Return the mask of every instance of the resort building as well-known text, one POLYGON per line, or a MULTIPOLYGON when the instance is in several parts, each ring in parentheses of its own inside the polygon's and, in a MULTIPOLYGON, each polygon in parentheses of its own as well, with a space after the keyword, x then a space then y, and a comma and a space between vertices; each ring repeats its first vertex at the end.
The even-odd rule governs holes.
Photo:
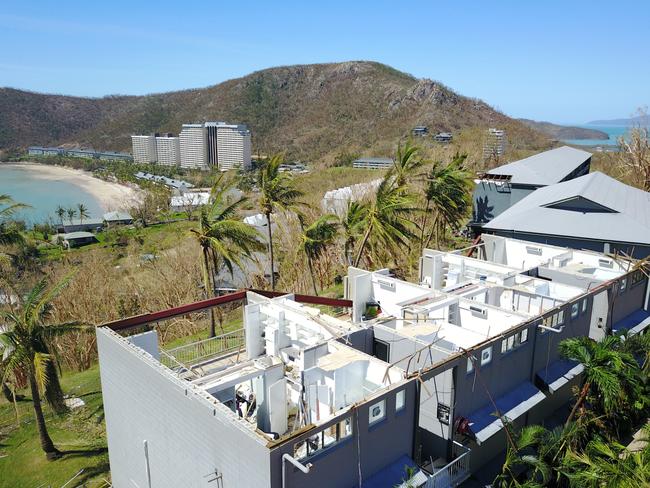
POLYGON ((158 159, 157 156, 156 139, 155 135, 131 135, 132 143, 132 147, 133 159, 135 163, 148 164, 156 163, 158 159))
POLYGON ((448 143, 452 141, 453 137, 451 133, 445 132, 440 132, 433 137, 436 142, 443 143, 448 143))
POLYGON ((158 135, 155 138, 157 161, 156 161, 159 165, 168 166, 180 166, 180 141, 179 137, 176 137, 169 133, 170 134, 158 135))
POLYGON ((479 173, 475 181, 476 185, 473 196, 473 214, 470 226, 475 233, 480 233, 482 227, 503 212, 538 189, 553 184, 570 180, 589 173, 592 155, 585 151, 564 146, 537 154, 527 158, 503 165, 484 173, 479 173))
POLYGON ((640 259, 650 256, 650 193, 627 185, 600 172, 589 174, 538 189, 516 203, 482 226, 482 232, 530 241, 570 247, 576 249, 588 249, 605 253, 621 253, 640 259))
POLYGON ((389 158, 360 158, 353 161, 353 168, 364 169, 388 169, 393 166, 393 160, 389 158))
POLYGON ((180 164, 182 168, 189 169, 200 169, 205 170, 209 169, 208 163, 207 142, 207 133, 204 124, 183 124, 179 137, 180 143, 180 164))
POLYGON ((633 260, 484 234, 483 240, 465 253, 424 250, 417 284, 399 280, 387 270, 369 271, 350 267, 344 280, 345 300, 274 292, 241 291, 165 311, 120 320, 96 329, 112 479, 116 486, 168 487, 185 486, 260 487, 390 487, 399 486, 454 487, 493 461, 505 448, 504 421, 518 426, 543 422, 563 411, 582 375, 582 365, 561 358, 557 346, 564 338, 586 336, 599 340, 611 333, 643 333, 650 323, 648 278, 633 260), (208 308, 234 302, 243 302, 243 328, 217 337, 169 349, 160 348, 155 324, 179 316, 204 320, 208 308), (334 316, 310 305, 328 306, 349 311, 334 316))
POLYGON ((106 151, 96 151, 92 149, 69 149, 50 147, 33 146, 28 148, 28 155, 35 156, 57 156, 76 157, 92 159, 97 159, 109 161, 133 161, 131 154, 106 151))
POLYGON ((490 128, 487 131, 483 149, 483 153, 484 159, 498 160, 505 154, 506 144, 506 134, 505 130, 490 128))

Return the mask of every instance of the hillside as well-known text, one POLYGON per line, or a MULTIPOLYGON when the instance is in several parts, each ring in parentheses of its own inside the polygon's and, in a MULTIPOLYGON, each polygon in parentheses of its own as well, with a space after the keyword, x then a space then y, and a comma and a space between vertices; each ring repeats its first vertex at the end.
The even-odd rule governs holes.
POLYGON ((538 149, 548 146, 548 140, 538 132, 490 107, 484 102, 459 95, 437 81, 418 79, 384 65, 372 62, 345 62, 332 64, 305 65, 271 68, 205 88, 144 96, 112 96, 101 98, 86 98, 32 93, 11 89, 0 89, 0 148, 16 148, 31 145, 72 144, 110 150, 130 150, 130 134, 158 131, 178 132, 183 122, 218 120, 248 124, 252 131, 254 152, 265 153, 284 149, 293 158, 323 160, 345 151, 380 155, 392 150, 396 142, 415 125, 427 125, 431 131, 457 131, 470 128, 502 127, 509 132, 509 147, 516 149, 538 149))
POLYGON ((599 130, 572 126, 564 126, 555 124, 548 122, 540 122, 527 119, 518 119, 523 123, 532 128, 547 135, 553 139, 560 140, 583 139, 608 140, 609 136, 607 133, 599 130))
POLYGON ((642 114, 634 117, 626 118, 603 120, 597 120, 589 122, 588 121, 588 125, 610 126, 621 127, 629 127, 637 125, 647 126, 650 124, 648 115, 642 114))

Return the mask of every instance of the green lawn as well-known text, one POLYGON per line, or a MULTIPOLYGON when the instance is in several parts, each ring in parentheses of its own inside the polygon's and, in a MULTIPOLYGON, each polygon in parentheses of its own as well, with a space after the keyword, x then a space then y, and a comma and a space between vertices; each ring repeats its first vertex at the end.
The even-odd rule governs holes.
POLYGON ((98 364, 88 370, 80 373, 65 373, 61 380, 64 391, 68 394, 81 398, 86 405, 62 416, 57 416, 49 411, 46 416, 47 425, 51 436, 56 445, 64 454, 63 458, 53 461, 47 461, 40 447, 31 405, 28 398, 18 403, 18 408, 20 415, 20 427, 16 427, 15 408, 3 399, 0 402, 0 488, 51 486, 60 487, 81 470, 84 470, 69 486, 78 486, 84 482, 89 487, 107 486, 103 479, 109 479, 109 469, 98 364))

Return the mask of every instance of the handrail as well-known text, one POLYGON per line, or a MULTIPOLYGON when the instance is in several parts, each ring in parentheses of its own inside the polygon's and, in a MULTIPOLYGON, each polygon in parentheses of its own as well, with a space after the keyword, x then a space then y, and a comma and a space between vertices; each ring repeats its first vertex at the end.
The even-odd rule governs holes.
POLYGON ((470 474, 470 456, 471 450, 460 444, 454 441, 455 447, 459 447, 466 451, 438 470, 434 474, 429 476, 423 488, 447 488, 457 486, 468 478, 470 474))

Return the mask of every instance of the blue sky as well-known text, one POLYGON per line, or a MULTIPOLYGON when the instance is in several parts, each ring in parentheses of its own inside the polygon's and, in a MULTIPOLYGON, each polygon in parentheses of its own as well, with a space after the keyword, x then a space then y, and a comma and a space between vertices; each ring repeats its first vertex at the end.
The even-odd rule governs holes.
POLYGON ((102 1, 25 1, 3 0, 0 12, 0 85, 51 93, 93 96, 112 94, 142 94, 210 85, 271 66, 364 59, 379 61, 417 76, 438 80, 462 94, 482 99, 510 115, 564 123, 583 123, 596 118, 628 117, 640 106, 650 105, 650 1, 629 1, 459 1, 285 2, 276 5, 253 1, 102 1))

